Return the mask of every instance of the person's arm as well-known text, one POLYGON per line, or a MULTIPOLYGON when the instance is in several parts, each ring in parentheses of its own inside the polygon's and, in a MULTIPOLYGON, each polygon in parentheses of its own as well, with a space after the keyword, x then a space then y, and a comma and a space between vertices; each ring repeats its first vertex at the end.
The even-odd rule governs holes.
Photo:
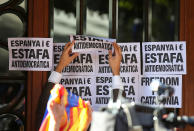
POLYGON ((74 42, 70 43, 72 42, 70 42, 66 44, 63 51, 61 56, 60 59, 60 60, 55 70, 55 71, 52 72, 48 80, 48 81, 56 84, 59 83, 62 77, 62 73, 61 75, 63 69, 73 61, 73 59, 75 59, 78 55, 78 53, 73 53, 72 55, 71 49, 74 44, 74 42))
POLYGON ((37 122, 36 126, 37 130, 39 129, 41 124, 42 120, 47 104, 50 93, 50 91, 53 87, 54 85, 59 83, 62 77, 62 75, 61 73, 64 67, 66 67, 74 58, 78 56, 78 53, 73 53, 72 55, 71 48, 73 46, 74 42, 70 42, 66 44, 63 51, 58 64, 55 71, 52 71, 51 75, 49 77, 48 82, 46 86, 42 91, 39 99, 38 106, 36 113, 37 114, 36 119, 36 124, 37 122))
POLYGON ((123 91, 123 96, 125 96, 123 89, 123 84, 120 77, 120 65, 122 58, 122 53, 120 48, 118 44, 114 43, 113 44, 114 50, 114 54, 113 54, 111 49, 109 52, 109 64, 112 70, 113 78, 112 77, 113 81, 112 79, 113 85, 112 83, 113 97, 114 102, 117 99, 119 91, 123 91))

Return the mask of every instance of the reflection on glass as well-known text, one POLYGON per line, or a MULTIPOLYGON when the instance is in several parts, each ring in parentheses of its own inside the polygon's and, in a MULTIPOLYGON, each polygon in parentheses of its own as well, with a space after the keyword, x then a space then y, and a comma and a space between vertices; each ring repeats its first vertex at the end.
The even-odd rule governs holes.
MULTIPOLYGON (((20 15, 22 18, 23 14, 25 16, 24 11, 22 15, 22 8, 26 9, 25 1, 21 0, 19 2, 23 2, 24 3, 19 3, 16 1, 12 0, 12 4, 10 3, 4 7, 2 5, 0 10, 4 10, 6 12, 2 12, 0 13, 5 13, 0 15, 0 63, 0 78, 1 76, 0 85, 0 129, 3 130, 16 130, 20 128, 20 131, 24 131, 24 125, 22 121, 24 122, 25 118, 25 88, 24 88, 26 76, 25 72, 17 71, 9 71, 9 56, 7 41, 9 37, 20 37, 26 35, 23 33, 27 31, 25 31, 24 25, 21 20, 16 14, 20 15), (19 122, 20 122, 18 127, 16 127, 14 122, 15 119, 11 119, 13 118, 17 118, 17 122, 19 122), (7 115, 8 112, 11 112, 15 114, 20 117, 11 117, 15 115, 7 115), (19 121, 19 118, 23 120, 19 121), (4 113, 6 114, 1 114, 4 113)), ((1 5, 11 0, 0 0, 0 5, 1 5)))
POLYGON ((16 97, 19 97, 17 96, 22 94, 21 90, 22 91, 23 91, 24 85, 20 83, 16 82, 12 82, 11 81, 7 82, 0 82, 0 88, 1 86, 0 91, 0 105, 5 104, 7 104, 14 100, 16 97))
POLYGON ((62 0, 55 0, 54 3, 54 42, 65 42, 69 41, 69 35, 72 34, 76 34, 76 18, 75 13, 76 15, 76 10, 75 6, 76 6, 75 0, 68 1, 66 0, 60 1, 62 0))
POLYGON ((24 31, 23 30, 23 24, 21 20, 20 21, 19 17, 14 14, 8 13, 1 15, 0 18, 0 40, 5 41, 7 41, 7 38, 12 37, 17 37, 22 36, 24 31))
POLYGON ((0 47, 0 63, 3 63, 1 64, 0 65, 0 76, 13 76, 11 77, 15 76, 17 77, 20 76, 25 76, 25 73, 20 71, 9 71, 9 62, 8 64, 9 60, 9 55, 8 50, 0 47))
POLYGON ((25 81, 23 80, 1 80, 0 83, 0 111, 1 113, 12 112, 17 115, 20 116, 20 120, 21 118, 23 122, 25 118, 25 87, 24 89, 25 81))
POLYGON ((154 41, 169 41, 178 40, 178 24, 179 20, 178 18, 179 14, 178 12, 179 0, 152 0, 152 21, 151 19, 152 25, 152 33, 151 40, 154 41))
POLYGON ((10 0, 0 0, 0 5, 5 3, 9 1, 10 0))
POLYGON ((0 64, 0 74, 7 74, 8 72, 9 63, 8 65, 9 59, 9 57, 8 50, 1 48, 0 49, 0 56, 1 60, 0 58, 0 63, 4 63, 2 64, 0 64))
POLYGON ((137 42, 142 41, 142 37, 143 31, 142 29, 143 25, 143 1, 141 0, 118 0, 118 41, 121 42, 137 42))
POLYGON ((15 115, 15 114, 6 113, 4 114, 0 114, 0 127, 1 131, 24 131, 24 123, 21 119, 20 116, 15 115))
POLYGON ((87 0, 87 5, 86 28, 86 35, 95 36, 104 37, 108 37, 109 28, 109 24, 108 9, 108 0, 99 0, 95 1, 91 0, 87 0))
POLYGON ((25 9, 26 12, 27 10, 27 1, 25 0, 20 4, 21 7, 25 9))

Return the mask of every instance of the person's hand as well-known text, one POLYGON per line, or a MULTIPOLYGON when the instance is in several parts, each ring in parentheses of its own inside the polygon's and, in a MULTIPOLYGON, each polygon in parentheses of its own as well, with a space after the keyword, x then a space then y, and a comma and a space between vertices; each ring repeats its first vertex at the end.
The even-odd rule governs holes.
POLYGON ((55 102, 54 99, 56 98, 51 98, 51 100, 49 100, 48 105, 48 111, 50 115, 51 119, 55 120, 53 121, 55 122, 59 122, 59 124, 61 120, 64 115, 65 107, 65 106, 62 101, 64 96, 63 96, 60 103, 55 102))
POLYGON ((63 98, 67 96, 62 96, 60 103, 58 103, 54 101, 55 97, 51 98, 49 101, 47 106, 50 117, 49 131, 59 131, 61 122, 63 121, 63 118, 65 110, 65 105, 64 105, 62 100, 65 99, 63 98))
POLYGON ((71 44, 71 42, 68 42, 65 46, 61 56, 60 59, 59 63, 56 68, 56 72, 57 72, 61 73, 64 67, 65 67, 73 61, 73 59, 75 59, 78 55, 78 53, 73 53, 72 55, 72 50, 71 49, 74 44, 74 40, 71 44))
POLYGON ((122 58, 122 53, 120 48, 118 44, 114 43, 113 42, 114 51, 114 55, 112 54, 112 50, 109 50, 109 64, 112 70, 113 75, 120 75, 120 65, 122 58))

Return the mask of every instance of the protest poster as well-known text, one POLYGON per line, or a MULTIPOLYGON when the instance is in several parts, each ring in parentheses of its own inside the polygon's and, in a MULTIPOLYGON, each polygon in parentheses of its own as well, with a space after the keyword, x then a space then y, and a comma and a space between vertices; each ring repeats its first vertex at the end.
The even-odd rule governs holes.
POLYGON ((143 74, 186 74, 186 42, 182 41, 178 42, 178 41, 176 42, 143 42, 142 46, 143 52, 143 74))
POLYGON ((95 94, 95 87, 94 89, 95 79, 93 77, 89 76, 63 76, 63 77, 60 82, 60 84, 62 84, 66 89, 75 94, 78 96, 80 96, 83 100, 88 101, 89 101, 92 106, 93 106, 93 101, 92 99, 95 94))
POLYGON ((138 42, 134 43, 118 43, 119 47, 120 46, 122 53, 122 58, 120 70, 121 75, 130 75, 135 74, 133 75, 139 74, 141 73, 140 68, 141 63, 140 58, 140 43, 138 42))
POLYGON ((95 86, 94 84, 95 90, 95 95, 93 97, 94 101, 93 110, 98 110, 102 108, 107 106, 108 103, 111 96, 112 80, 112 76, 100 76, 96 75, 95 77, 96 81, 95 79, 95 86))
MULTIPOLYGON (((140 43, 118 43, 119 47, 120 46, 122 53, 122 57, 120 69, 120 73, 123 75, 129 75, 136 74, 140 74, 140 43)), ((97 73, 99 74, 103 74, 112 76, 112 72, 110 66, 109 67, 108 56, 108 52, 100 51, 99 51, 97 56, 98 66, 97 73)))
POLYGON ((115 42, 115 39, 111 39, 98 37, 93 37, 81 35, 71 35, 70 38, 71 42, 74 41, 75 43, 73 47, 72 46, 72 51, 75 52, 93 52, 103 50, 105 51, 112 50, 112 42, 115 42))
POLYGON ((96 63, 97 68, 95 69, 97 69, 96 72, 97 74, 102 75, 103 74, 107 76, 112 76, 112 71, 109 65, 108 56, 108 52, 100 51, 99 50, 96 56, 96 61, 97 65, 96 63))
POLYGON ((153 80, 157 80, 163 84, 166 85, 170 86, 175 89, 174 95, 169 97, 169 98, 164 99, 164 106, 170 108, 181 108, 182 106, 182 75, 142 75, 144 76, 140 76, 139 83, 140 83, 139 88, 139 103, 144 104, 146 104, 152 106, 157 106, 157 92, 153 91, 149 84, 151 84, 153 80))
POLYGON ((30 71, 50 71, 52 68, 53 50, 53 39, 51 38, 8 38, 9 57, 9 70, 13 70, 30 71))
POLYGON ((126 100, 127 98, 129 102, 133 102, 137 103, 138 102, 139 90, 138 85, 139 87, 138 81, 139 83, 139 75, 137 74, 135 75, 127 75, 127 76, 125 75, 121 75, 121 79, 123 84, 124 91, 126 95, 126 100))
MULTIPOLYGON (((95 110, 97 110, 104 107, 107 107, 107 105, 111 96, 112 88, 112 76, 101 75, 97 75, 96 77, 95 75, 96 80, 95 82, 96 90, 94 98, 94 104, 93 106, 95 110)), ((134 102, 138 101, 138 75, 134 76, 121 76, 121 79, 123 84, 123 88, 126 95, 126 99, 130 102, 134 102)))
MULTIPOLYGON (((75 58, 68 66, 63 69, 62 73, 63 77, 61 81, 61 85, 62 84, 66 87, 70 88, 71 91, 81 96, 84 100, 88 100, 92 102, 92 106, 93 110, 98 110, 101 108, 106 107, 109 101, 111 95, 112 87, 112 72, 109 65, 108 60, 108 52, 106 52, 101 50, 97 52, 80 52, 78 58, 75 58), (87 97, 82 94, 78 93, 80 89, 81 85, 77 86, 77 84, 71 85, 70 82, 67 82, 67 79, 69 79, 73 82, 72 78, 76 80, 79 79, 88 78, 88 77, 92 79, 92 84, 88 86, 90 89, 87 88, 88 92, 90 91, 92 95, 87 97), (76 66, 82 66, 91 67, 92 71, 93 72, 89 71, 84 72, 80 71, 74 71, 76 66)), ((118 43, 121 48, 123 55, 122 54, 121 73, 121 79, 123 83, 124 87, 124 90, 126 94, 126 98, 130 101, 132 101, 136 102, 138 99, 138 76, 140 72, 140 52, 139 43, 118 43), (129 69, 128 70, 126 66, 135 66, 135 70, 129 69)), ((58 63, 64 47, 66 43, 54 43, 54 62, 53 60, 54 65, 53 69, 55 69, 58 63)), ((84 93, 84 89, 82 89, 83 91, 84 93)))
MULTIPOLYGON (((84 53, 79 53, 78 57, 77 57, 66 67, 62 70, 62 74, 65 75, 93 75, 95 74, 96 62, 95 60, 96 54, 90 53, 86 53, 86 52, 84 53)), ((54 51, 53 56, 54 54, 53 59, 54 57, 53 62, 53 70, 55 70, 58 63, 59 63, 60 57, 62 53, 64 47, 66 43, 54 43, 54 48, 53 46, 54 51)))
MULTIPOLYGON (((93 110, 98 110, 101 108, 106 107, 108 103, 111 96, 112 86, 112 72, 108 60, 108 52, 101 49, 98 50, 90 48, 89 50, 79 52, 79 56, 70 64, 68 68, 63 70, 63 77, 61 83, 74 93, 75 93, 82 97, 83 99, 91 101, 93 110), (85 89, 82 85, 75 84, 75 82, 73 86, 67 82, 64 83, 66 77, 72 81, 72 79, 83 81, 84 78, 90 78, 92 82, 89 86, 85 85, 85 89), (79 66, 80 71, 75 71, 78 66, 79 66), (81 66, 89 67, 87 68, 81 69, 81 66)), ((174 75, 172 71, 170 74, 164 75, 164 73, 158 72, 151 76, 144 72, 145 75, 140 77, 140 67, 141 63, 140 48, 140 43, 136 42, 137 43, 118 43, 122 51, 122 59, 121 63, 120 74, 123 85, 124 90, 126 94, 126 98, 130 101, 134 101, 136 103, 147 104, 152 106, 156 106, 156 99, 157 94, 152 91, 149 86, 151 80, 156 79, 160 81, 161 83, 169 85, 175 88, 175 94, 166 100, 165 107, 176 108, 180 108, 182 105, 182 75, 174 75)), ((148 62, 148 66, 151 62, 151 65, 157 65, 169 62, 173 63, 178 63, 183 62, 183 68, 186 70, 185 66, 186 62, 184 53, 186 48, 183 41, 173 46, 174 42, 170 42, 169 46, 165 43, 167 45, 161 46, 161 52, 158 47, 158 49, 154 49, 158 42, 157 42, 150 46, 145 46, 143 43, 143 53, 143 57, 144 67, 148 62), (158 55, 158 57, 154 57, 151 54, 154 53, 158 55), (175 54, 177 54, 177 58, 175 61, 175 54), (160 55, 163 53, 164 56, 160 55), (171 60, 166 60, 169 58, 171 60), (169 48, 175 48, 173 49, 169 48)), ((65 45, 64 43, 55 43, 54 46, 54 57, 55 61, 53 61, 55 68, 59 60, 62 50, 65 45)), ((96 40, 89 37, 83 36, 72 36, 72 40, 80 41, 85 40, 89 41, 96 40)), ((104 41, 108 41, 107 39, 104 41)))
POLYGON ((87 36, 83 35, 70 35, 70 39, 71 43, 73 41, 94 41, 109 42, 116 42, 116 39, 114 39, 102 37, 87 36))

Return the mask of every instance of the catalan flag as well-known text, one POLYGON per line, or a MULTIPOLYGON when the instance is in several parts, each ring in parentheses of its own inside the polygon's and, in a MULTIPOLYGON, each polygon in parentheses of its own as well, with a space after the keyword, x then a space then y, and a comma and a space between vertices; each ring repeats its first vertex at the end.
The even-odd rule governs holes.
MULTIPOLYGON (((61 101, 62 100, 63 102, 65 106, 66 110, 64 111, 64 115, 62 119, 60 127, 60 131, 83 131, 86 127, 90 121, 87 121, 91 118, 88 118, 92 116, 88 115, 90 110, 89 109, 87 105, 87 103, 78 96, 77 96, 69 91, 66 90, 62 85, 58 84, 57 83, 51 91, 51 94, 49 98, 49 101, 53 96, 56 103, 60 103, 61 101), (63 97, 61 96, 65 95, 65 97, 63 97), (62 98, 63 98, 64 98, 63 101, 62 98)), ((49 131, 49 128, 50 118, 47 108, 46 110, 39 131, 49 131)))

